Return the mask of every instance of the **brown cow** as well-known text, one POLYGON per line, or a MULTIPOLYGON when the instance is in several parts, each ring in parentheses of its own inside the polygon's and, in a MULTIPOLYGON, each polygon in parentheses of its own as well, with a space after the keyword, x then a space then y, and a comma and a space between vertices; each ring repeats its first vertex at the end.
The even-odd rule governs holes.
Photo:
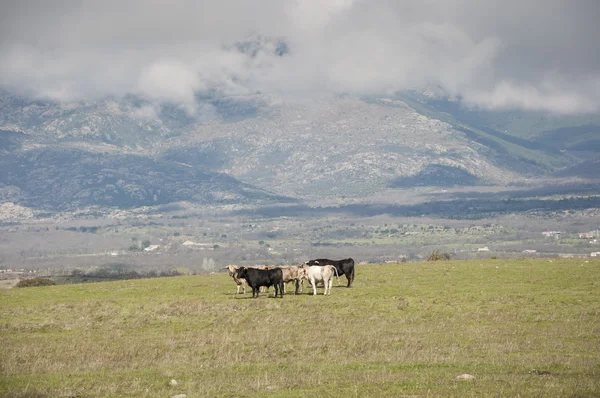
MULTIPOLYGON (((283 274, 283 279, 284 283, 295 282, 295 294, 302 292, 303 286, 303 280, 300 275, 300 266, 281 266, 283 274)), ((284 294, 285 292, 285 284, 284 286, 284 294)))

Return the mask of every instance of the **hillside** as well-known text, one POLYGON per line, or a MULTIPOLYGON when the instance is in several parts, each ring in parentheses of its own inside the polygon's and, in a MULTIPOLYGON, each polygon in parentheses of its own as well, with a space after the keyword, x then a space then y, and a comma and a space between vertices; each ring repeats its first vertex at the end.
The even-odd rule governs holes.
POLYGON ((177 162, 130 154, 92 152, 55 145, 49 145, 42 148, 36 148, 0 158, 0 167, 3 171, 0 181, 6 188, 0 190, 0 199, 16 202, 29 207, 48 209, 69 210, 90 206, 112 207, 136 207, 163 204, 187 200, 199 203, 255 203, 283 201, 290 200, 243 183, 225 174, 191 166, 177 162))
MULTIPOLYGON (((471 107, 456 99, 452 100, 440 94, 435 95, 412 92, 399 94, 400 98, 426 114, 434 115, 466 133, 476 141, 490 143, 497 148, 503 148, 511 152, 510 146, 522 147, 514 152, 538 166, 552 169, 572 166, 577 163, 600 158, 600 114, 561 115, 544 112, 525 111, 516 109, 510 110, 489 110, 471 107)), ((586 177, 585 173, 580 177, 586 177)))
MULTIPOLYGON (((578 164, 593 159, 594 126, 584 129, 571 141, 562 131, 539 134, 553 138, 535 140, 493 129, 479 119, 465 116, 462 108, 445 108, 415 94, 406 93, 392 98, 360 98, 340 96, 301 101, 268 94, 226 98, 199 97, 194 112, 171 105, 158 106, 131 96, 94 102, 58 103, 20 98, 3 93, 0 97, 0 163, 5 171, 0 176, 0 199, 35 208, 71 209, 83 206, 133 207, 184 200, 201 203, 258 203, 345 196, 362 197, 384 192, 390 187, 409 189, 423 186, 504 185, 571 169, 576 174, 578 164), (588 150, 583 157, 581 147, 588 150)), ((554 124, 562 126, 575 121, 562 119, 554 124)))
POLYGON ((1 396, 176 396, 308 396, 427 396, 452 397, 501 395, 506 396, 597 396, 600 392, 600 370, 596 361, 600 342, 598 326, 600 269, 598 260, 506 260, 358 265, 353 288, 334 286, 331 296, 299 294, 286 294, 283 299, 234 295, 235 285, 225 272, 209 275, 4 290, 0 290, 0 315, 4 322, 0 335, 4 343, 0 387, 1 396), (466 373, 475 376, 475 381, 456 381, 457 376, 466 373))

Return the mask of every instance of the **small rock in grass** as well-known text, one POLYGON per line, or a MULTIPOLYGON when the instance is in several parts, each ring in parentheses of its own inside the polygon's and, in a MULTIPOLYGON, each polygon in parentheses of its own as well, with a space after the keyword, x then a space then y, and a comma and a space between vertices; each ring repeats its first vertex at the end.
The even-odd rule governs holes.
POLYGON ((172 379, 171 381, 170 379, 169 385, 174 386, 175 386, 179 383, 174 379, 172 379))
POLYGON ((472 375, 468 374, 463 374, 456 377, 456 380, 473 380, 476 378, 472 375))
POLYGON ((186 398, 186 394, 177 394, 179 395, 175 395, 170 398, 186 398))
POLYGON ((529 374, 538 375, 551 375, 551 373, 549 371, 541 370, 532 369, 529 373, 529 374))

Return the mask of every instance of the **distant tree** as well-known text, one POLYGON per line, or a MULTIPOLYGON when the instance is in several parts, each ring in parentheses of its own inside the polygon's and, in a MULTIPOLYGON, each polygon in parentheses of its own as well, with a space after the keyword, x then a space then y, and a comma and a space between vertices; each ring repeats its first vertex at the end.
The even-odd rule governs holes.
POLYGON ((46 278, 32 278, 28 279, 23 279, 18 282, 15 286, 15 287, 20 288, 29 287, 50 286, 55 285, 55 282, 50 279, 46 278))
POLYGON ((142 244, 142 248, 144 249, 150 246, 151 244, 152 243, 148 240, 144 240, 142 244))

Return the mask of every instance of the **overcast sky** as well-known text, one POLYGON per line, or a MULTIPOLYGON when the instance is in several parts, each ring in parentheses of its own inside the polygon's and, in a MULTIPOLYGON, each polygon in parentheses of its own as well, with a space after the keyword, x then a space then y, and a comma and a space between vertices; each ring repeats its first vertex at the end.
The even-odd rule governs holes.
POLYGON ((193 107, 195 94, 209 91, 224 95, 236 95, 257 92, 275 92, 304 98, 325 93, 384 94, 400 90, 439 86, 452 95, 460 95, 469 104, 492 108, 518 108, 573 113, 600 112, 600 1, 596 0, 451 0, 171 0, 81 1, 9 0, 0 3, 0 87, 21 94, 66 101, 134 93, 153 101, 174 103, 193 107))

